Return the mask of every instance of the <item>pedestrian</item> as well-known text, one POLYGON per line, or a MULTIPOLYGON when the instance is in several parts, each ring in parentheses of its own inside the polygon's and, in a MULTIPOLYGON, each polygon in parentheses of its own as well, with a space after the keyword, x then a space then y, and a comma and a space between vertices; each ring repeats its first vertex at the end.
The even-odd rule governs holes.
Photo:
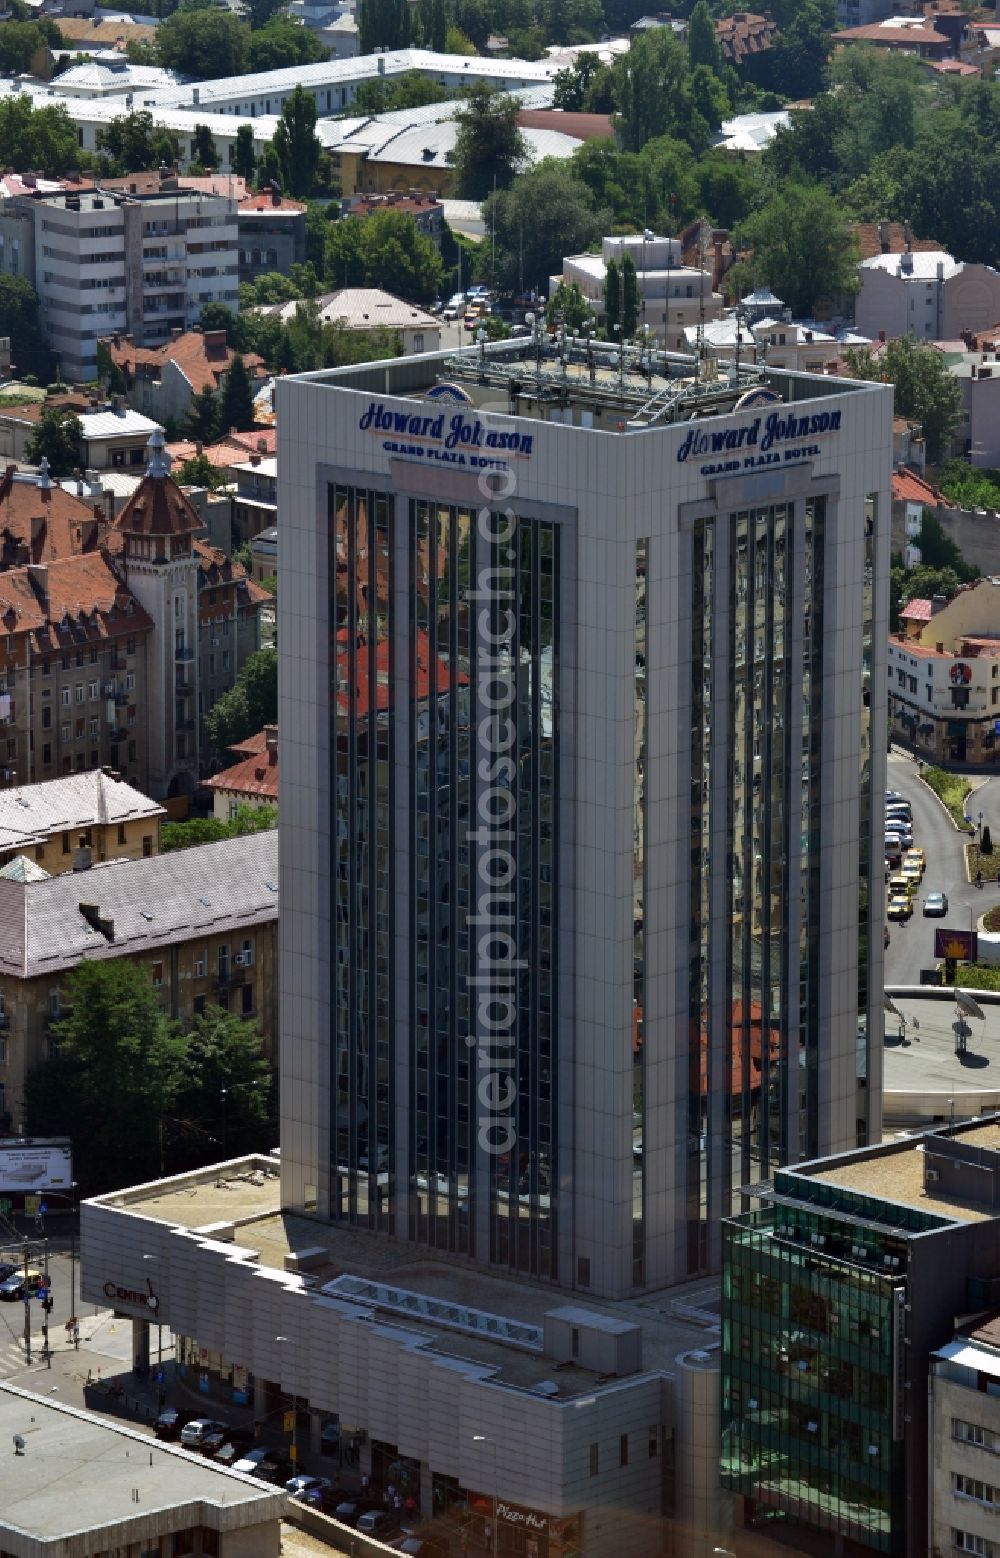
POLYGON ((402 1508, 402 1499, 399 1493, 396 1492, 393 1499, 394 1507, 398 1515, 402 1508))
POLYGON ((361 1480, 361 1490, 363 1495, 367 1495, 369 1487, 369 1477, 367 1473, 363 1473, 361 1480))
POLYGON ((405 1504, 407 1514, 412 1517, 416 1510, 416 1506, 415 1499, 411 1493, 406 1499, 405 1504))

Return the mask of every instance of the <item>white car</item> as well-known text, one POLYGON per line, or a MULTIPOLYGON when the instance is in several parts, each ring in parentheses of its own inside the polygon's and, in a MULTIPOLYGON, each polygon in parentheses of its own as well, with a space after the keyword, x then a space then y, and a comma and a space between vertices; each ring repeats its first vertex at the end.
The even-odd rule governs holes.
POLYGON ((225 1431, 225 1425, 214 1420, 206 1418, 197 1418, 185 1425, 181 1430, 180 1439, 181 1444, 188 1448, 197 1447, 210 1435, 218 1431, 225 1431))
POLYGON ((231 1470, 248 1475, 254 1475, 261 1464, 271 1452, 265 1447, 255 1447, 247 1452, 245 1456, 232 1465, 231 1470))

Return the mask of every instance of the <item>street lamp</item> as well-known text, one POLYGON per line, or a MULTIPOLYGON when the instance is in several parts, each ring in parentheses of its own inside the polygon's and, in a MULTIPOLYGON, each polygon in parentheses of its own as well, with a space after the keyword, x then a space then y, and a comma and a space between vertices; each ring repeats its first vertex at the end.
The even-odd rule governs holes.
POLYGON ((492 1450, 493 1460, 493 1511, 491 1541, 491 1551, 494 1558, 496 1558, 498 1550, 498 1488, 496 1443, 485 1435, 477 1434, 473 1436, 473 1444, 488 1444, 492 1450))

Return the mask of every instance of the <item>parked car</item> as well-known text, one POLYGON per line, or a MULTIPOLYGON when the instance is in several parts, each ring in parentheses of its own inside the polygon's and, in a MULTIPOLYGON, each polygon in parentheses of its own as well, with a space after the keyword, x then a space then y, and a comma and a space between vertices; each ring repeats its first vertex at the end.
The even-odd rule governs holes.
POLYGON ((161 1412, 156 1420, 154 1431, 156 1437, 165 1440, 172 1440, 178 1438, 185 1426, 193 1420, 196 1414, 176 1407, 170 1407, 161 1412))
POLYGON ((215 1420, 207 1418, 194 1418, 181 1429, 180 1438, 182 1446, 189 1448, 201 1448, 204 1440, 217 1433, 225 1434, 226 1430, 225 1425, 215 1420))
POLYGON ((6 1281, 11 1275, 16 1275, 18 1270, 16 1263, 8 1262, 0 1262, 0 1282, 6 1281))
POLYGON ((243 1457, 232 1464, 231 1469, 247 1475, 255 1475, 259 1467, 267 1458, 271 1452, 265 1447, 258 1446, 249 1450, 243 1457))
POLYGON ((450 1547, 440 1538, 432 1536, 404 1535, 387 1544, 393 1549, 412 1558, 448 1558, 450 1547))
POLYGON ((0 1284, 0 1299, 7 1301, 21 1300, 25 1295, 35 1292, 43 1285, 45 1280, 44 1273, 37 1268, 29 1267, 26 1273, 23 1269, 16 1269, 4 1280, 0 1284))
POLYGON ((926 866, 926 856, 925 851, 922 847, 916 846, 911 846, 906 853, 906 858, 914 860, 918 862, 922 871, 926 866))
POLYGON ((356 1530, 366 1535, 382 1538, 397 1531, 399 1526, 399 1520, 395 1511, 372 1509, 360 1515, 356 1523, 356 1530))
POLYGON ((270 1483, 283 1486, 295 1473, 295 1463, 287 1456, 278 1451, 271 1450, 258 1465, 255 1474, 260 1480, 270 1483))
POLYGON ((332 1481, 328 1478, 299 1474, 288 1480, 285 1484, 285 1491, 291 1496, 303 1502, 311 1503, 319 1501, 324 1493, 332 1487, 332 1481))
POLYGON ((923 868, 919 861, 913 860, 906 856, 903 860, 901 868, 902 873, 912 885, 911 892, 916 892, 923 875, 923 868))
POLYGON ((946 893, 939 891, 927 893, 923 901, 923 917, 942 917, 948 913, 948 899, 946 893))
POLYGON ((231 1435, 226 1437, 225 1441, 212 1457, 215 1462, 232 1470, 247 1454, 250 1442, 246 1438, 234 1439, 231 1435))
POLYGON ((344 1500, 335 1506, 332 1512, 334 1518, 343 1524, 354 1527, 365 1512, 365 1504, 355 1500, 344 1500))
POLYGON ((214 1431, 203 1437, 198 1446, 201 1452, 208 1457, 214 1457, 226 1444, 229 1438, 229 1431, 222 1425, 218 1425, 214 1431))
POLYGON ((888 919, 904 923, 912 916, 913 909, 909 893, 901 893, 890 898, 887 909, 887 915, 888 919))

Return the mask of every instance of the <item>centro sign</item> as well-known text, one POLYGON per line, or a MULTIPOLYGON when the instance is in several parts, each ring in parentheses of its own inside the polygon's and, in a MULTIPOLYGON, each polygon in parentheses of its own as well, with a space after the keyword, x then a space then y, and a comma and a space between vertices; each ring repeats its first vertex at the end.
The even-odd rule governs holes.
POLYGON ((160 1307, 160 1298, 153 1291, 147 1278, 147 1290, 130 1289, 116 1284, 109 1280, 104 1284, 103 1291, 106 1298, 115 1303, 131 1305, 135 1307, 147 1309, 157 1315, 160 1307))

